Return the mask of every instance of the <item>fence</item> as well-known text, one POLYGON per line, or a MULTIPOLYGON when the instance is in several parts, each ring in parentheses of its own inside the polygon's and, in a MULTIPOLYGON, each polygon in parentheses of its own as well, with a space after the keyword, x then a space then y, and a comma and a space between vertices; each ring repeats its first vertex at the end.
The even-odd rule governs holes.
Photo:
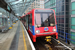
POLYGON ((75 42, 74 40, 68 38, 68 35, 73 36, 75 37, 75 35, 70 34, 65 32, 59 31, 57 32, 61 32, 65 34, 66 36, 65 37, 61 35, 58 34, 58 36, 59 36, 66 39, 66 44, 68 39, 69 40, 75 42))

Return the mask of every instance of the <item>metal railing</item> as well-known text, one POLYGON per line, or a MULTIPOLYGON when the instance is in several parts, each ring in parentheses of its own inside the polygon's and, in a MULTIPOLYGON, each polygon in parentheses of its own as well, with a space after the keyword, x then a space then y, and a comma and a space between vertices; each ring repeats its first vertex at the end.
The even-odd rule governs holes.
POLYGON ((58 33, 58 37, 59 36, 66 39, 66 43, 67 43, 67 39, 68 40, 75 42, 75 41, 69 38, 68 39, 68 35, 73 36, 75 37, 75 35, 70 34, 62 31, 58 31, 58 32, 65 33, 65 38, 63 35, 59 35, 58 33))

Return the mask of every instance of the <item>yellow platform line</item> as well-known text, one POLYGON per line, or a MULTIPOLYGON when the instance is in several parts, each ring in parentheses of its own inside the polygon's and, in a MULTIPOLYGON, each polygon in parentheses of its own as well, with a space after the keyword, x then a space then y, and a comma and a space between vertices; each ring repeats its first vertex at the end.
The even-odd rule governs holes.
POLYGON ((27 50, 27 48, 25 38, 23 26, 21 24, 23 36, 24 45, 24 49, 27 50))

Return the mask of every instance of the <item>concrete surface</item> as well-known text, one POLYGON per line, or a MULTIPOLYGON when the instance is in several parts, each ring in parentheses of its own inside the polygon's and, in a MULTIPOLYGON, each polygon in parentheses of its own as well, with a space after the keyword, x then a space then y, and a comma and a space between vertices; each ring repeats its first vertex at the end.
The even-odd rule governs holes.
POLYGON ((10 30, 7 31, 9 32, 4 33, 0 33, 0 50, 9 50, 10 46, 15 34, 17 29, 18 23, 18 21, 15 25, 14 23, 14 27, 10 30))
MULTIPOLYGON (((14 40, 15 36, 17 33, 16 32, 19 24, 20 24, 20 29, 19 33, 18 37, 19 35, 18 41, 19 39, 18 43, 17 50, 33 50, 32 49, 30 44, 26 33, 21 22, 19 21, 15 24, 13 24, 14 27, 12 29, 5 33, 0 33, 0 50, 10 50, 10 49, 12 45, 12 41, 14 40), (19 23, 19 22, 20 22, 21 23, 19 23), (28 49, 26 49, 26 48, 27 48, 28 49)), ((13 48, 11 49, 13 50, 13 48)), ((15 43, 15 42, 14 41, 14 43, 15 43)), ((16 50, 16 49, 15 48, 15 50, 16 50)))
POLYGON ((20 24, 20 35, 19 39, 18 50, 25 50, 25 45, 24 47, 25 43, 24 45, 23 33, 24 31, 25 38, 24 36, 25 39, 27 50, 32 50, 31 46, 28 39, 26 32, 25 32, 23 27, 21 23, 20 24))

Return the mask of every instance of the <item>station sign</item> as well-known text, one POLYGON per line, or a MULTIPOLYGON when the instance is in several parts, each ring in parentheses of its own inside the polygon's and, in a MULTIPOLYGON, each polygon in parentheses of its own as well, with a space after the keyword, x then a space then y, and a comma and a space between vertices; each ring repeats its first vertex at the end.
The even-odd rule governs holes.
POLYGON ((10 7, 8 6, 7 7, 7 8, 10 12, 10 7))

